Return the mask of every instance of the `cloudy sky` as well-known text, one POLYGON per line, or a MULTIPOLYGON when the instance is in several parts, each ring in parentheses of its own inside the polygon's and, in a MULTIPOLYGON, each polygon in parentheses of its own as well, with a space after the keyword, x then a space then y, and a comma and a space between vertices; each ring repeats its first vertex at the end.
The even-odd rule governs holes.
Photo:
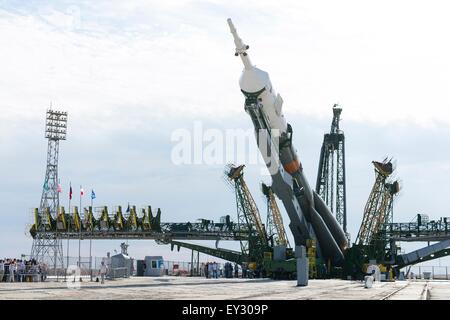
MULTIPOLYGON (((285 116, 294 128, 294 142, 311 183, 315 183, 319 153, 324 131, 329 130, 332 104, 338 103, 344 108, 341 126, 346 134, 348 209, 349 230, 354 240, 358 231, 364 206, 374 180, 372 161, 391 156, 397 161, 397 174, 403 188, 395 206, 394 220, 408 222, 418 213, 428 214, 433 220, 447 215, 447 198, 450 194, 450 152, 447 146, 450 140, 450 84, 449 6, 444 0, 427 3, 416 1, 286 1, 282 3, 271 1, 81 1, 0 1, 0 256, 17 256, 31 251, 31 239, 25 232, 32 220, 30 210, 39 205, 45 171, 46 142, 44 138, 45 112, 48 107, 69 111, 68 140, 61 143, 60 174, 63 191, 61 203, 68 206, 68 185, 71 180, 76 194, 79 185, 97 191, 96 205, 151 205, 162 209, 164 221, 193 221, 198 218, 218 219, 225 214, 236 215, 234 196, 222 179, 223 164, 175 165, 171 158, 173 132, 182 128, 192 132, 195 124, 201 122, 204 129, 252 129, 251 121, 243 109, 243 99, 238 86, 238 78, 242 68, 241 61, 234 56, 234 44, 225 19, 231 17, 244 41, 249 44, 252 63, 269 72, 275 89, 283 96, 285 116)), ((189 259, 188 250, 175 253, 150 241, 131 241, 130 252, 135 256, 161 254, 170 259, 189 259)), ((259 165, 248 164, 246 178, 263 215, 266 209, 258 188, 260 181, 267 180, 259 165)), ((94 244, 94 253, 99 256, 118 248, 119 242, 99 241, 94 244)), ((87 255, 87 242, 82 249, 87 255)))

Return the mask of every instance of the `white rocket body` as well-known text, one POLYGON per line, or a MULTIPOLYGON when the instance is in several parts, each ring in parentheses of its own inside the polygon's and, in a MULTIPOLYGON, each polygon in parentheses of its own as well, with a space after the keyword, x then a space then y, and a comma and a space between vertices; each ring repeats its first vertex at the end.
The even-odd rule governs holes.
POLYGON ((279 129, 281 134, 287 132, 287 124, 282 111, 282 105, 283 101, 280 95, 275 93, 269 77, 268 73, 253 66, 251 69, 244 68, 239 81, 239 84, 242 91, 253 93, 265 89, 259 96, 261 105, 269 123, 270 129, 279 129))
MULTIPOLYGON (((291 220, 290 226, 296 240, 296 244, 300 244, 311 235, 304 221, 303 214, 311 224, 318 239, 322 242, 320 246, 323 250, 325 256, 338 264, 342 263, 344 258, 342 252, 347 246, 346 238, 342 230, 323 201, 310 187, 304 173, 296 151, 292 145, 292 128, 287 123, 282 111, 283 100, 280 95, 275 92, 267 72, 253 66, 246 51, 249 47, 238 36, 232 21, 227 19, 236 47, 236 56, 241 56, 244 66, 239 82, 241 90, 246 97, 246 109, 251 117, 255 127, 255 131, 262 130, 278 130, 280 147, 279 152, 271 152, 269 157, 264 151, 265 143, 258 140, 258 145, 266 162, 280 164, 279 172, 271 172, 273 183, 274 191, 282 201, 287 210, 291 220), (284 187, 279 175, 286 171, 292 178, 292 182, 288 190, 284 187)), ((273 140, 269 143, 273 149, 273 140)))
POLYGON ((287 124, 281 109, 283 101, 280 95, 277 95, 271 83, 270 78, 268 73, 252 65, 252 64, 246 52, 248 46, 244 44, 237 34, 236 30, 230 18, 227 20, 233 35, 236 48, 236 54, 240 55, 244 64, 244 68, 239 81, 239 85, 242 91, 246 93, 255 93, 265 89, 258 97, 263 108, 263 110, 269 122, 270 129, 279 129, 281 134, 287 132, 287 124))

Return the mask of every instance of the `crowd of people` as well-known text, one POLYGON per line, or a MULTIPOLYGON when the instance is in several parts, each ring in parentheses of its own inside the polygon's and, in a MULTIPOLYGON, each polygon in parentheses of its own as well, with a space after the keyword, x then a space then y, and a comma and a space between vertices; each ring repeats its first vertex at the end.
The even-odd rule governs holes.
POLYGON ((5 258, 0 261, 0 282, 32 282, 45 281, 47 277, 48 266, 44 263, 39 263, 34 259, 29 260, 19 259, 5 258))
POLYGON ((213 262, 202 263, 202 275, 206 277, 207 278, 218 278, 220 277, 231 278, 235 277, 236 279, 239 275, 239 267, 237 264, 233 264, 229 262, 226 262, 223 266, 215 261, 213 262), (234 275, 233 277, 233 273, 234 271, 234 275))
POLYGON ((235 271, 234 277, 238 278, 238 267, 236 263, 234 267, 234 269, 232 263, 228 262, 227 261, 224 265, 224 274, 225 278, 233 278, 233 270, 235 271))
POLYGON ((207 262, 204 266, 204 273, 206 278, 218 278, 221 269, 218 263, 214 262, 207 262))

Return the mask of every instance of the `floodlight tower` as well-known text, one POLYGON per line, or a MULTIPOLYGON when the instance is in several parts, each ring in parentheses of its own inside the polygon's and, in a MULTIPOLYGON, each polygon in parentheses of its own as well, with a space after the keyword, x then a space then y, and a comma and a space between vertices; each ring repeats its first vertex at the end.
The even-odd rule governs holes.
POLYGON ((63 252, 61 239, 46 232, 47 228, 54 222, 48 220, 56 219, 59 207, 58 170, 59 144, 60 140, 66 140, 67 122, 67 112, 51 110, 46 111, 46 121, 45 136, 48 140, 46 172, 45 177, 39 210, 38 214, 40 223, 36 227, 37 233, 33 241, 31 253, 31 257, 40 262, 45 262, 56 269, 59 264, 63 268, 63 252), (46 211, 50 214, 45 215, 46 211))

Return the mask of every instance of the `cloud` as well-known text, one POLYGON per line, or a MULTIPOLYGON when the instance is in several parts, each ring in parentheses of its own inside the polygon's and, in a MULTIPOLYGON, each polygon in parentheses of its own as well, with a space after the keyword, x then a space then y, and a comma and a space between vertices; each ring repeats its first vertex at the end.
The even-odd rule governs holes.
POLYGON ((240 61, 232 57, 233 43, 224 20, 229 16, 233 17, 242 38, 251 45, 250 55, 255 63, 271 73, 274 84, 286 99, 286 112, 326 117, 329 106, 338 101, 348 109, 347 119, 377 123, 410 122, 428 126, 437 121, 450 122, 446 84, 449 80, 448 45, 443 39, 447 21, 437 5, 424 8, 413 2, 408 5, 401 24, 395 19, 404 6, 385 8, 386 3, 373 7, 351 1, 342 6, 322 1, 315 5, 303 3, 278 6, 268 3, 250 2, 239 8, 237 2, 178 2, 163 4, 141 1, 131 3, 95 1, 73 5, 68 2, 58 5, 20 7, 20 14, 6 10, 1 11, 1 26, 3 85, 12 88, 1 95, 8 111, 5 116, 18 109, 37 110, 53 101, 80 112, 106 109, 116 106, 137 105, 154 115, 164 116, 167 111, 211 117, 240 112, 241 98, 238 93, 237 78, 241 68, 240 61), (30 96, 37 100, 31 105, 26 101, 30 96), (251 9, 252 15, 242 14, 251 9))

